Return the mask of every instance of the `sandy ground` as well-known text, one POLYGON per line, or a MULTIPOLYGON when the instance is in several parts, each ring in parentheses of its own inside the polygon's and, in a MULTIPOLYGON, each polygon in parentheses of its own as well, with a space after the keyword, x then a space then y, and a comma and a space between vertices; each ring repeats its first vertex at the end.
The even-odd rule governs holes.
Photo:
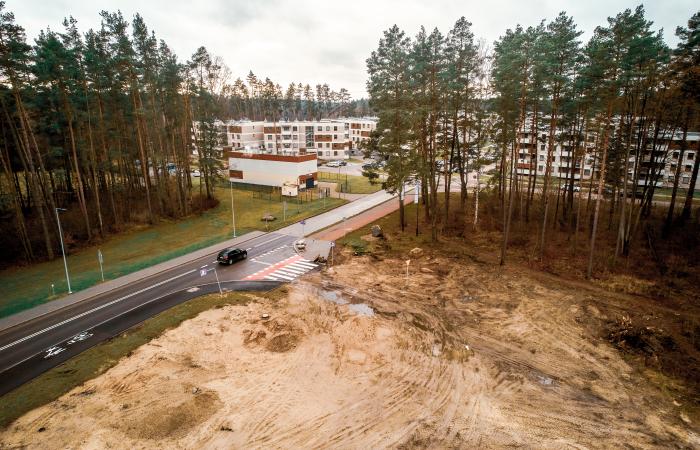
POLYGON ((402 260, 373 261, 368 257, 349 258, 329 273, 315 274, 289 286, 289 296, 275 304, 260 302, 208 311, 144 346, 109 371, 50 404, 26 414, 0 435, 1 448, 347 448, 494 448, 511 447, 548 448, 699 448, 700 440, 697 424, 683 422, 683 399, 673 399, 646 383, 607 341, 591 332, 625 298, 600 296, 584 289, 540 281, 523 271, 414 255, 409 283, 402 260))

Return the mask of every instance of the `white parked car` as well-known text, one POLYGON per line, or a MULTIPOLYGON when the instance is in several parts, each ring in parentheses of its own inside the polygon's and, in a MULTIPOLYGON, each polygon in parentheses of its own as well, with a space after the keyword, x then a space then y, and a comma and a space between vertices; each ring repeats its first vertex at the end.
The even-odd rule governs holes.
POLYGON ((341 165, 340 161, 334 160, 335 161, 330 161, 325 164, 326 167, 340 167, 341 165))
POLYGON ((192 170, 192 176, 195 177, 200 177, 201 175, 200 171, 196 169, 192 170))

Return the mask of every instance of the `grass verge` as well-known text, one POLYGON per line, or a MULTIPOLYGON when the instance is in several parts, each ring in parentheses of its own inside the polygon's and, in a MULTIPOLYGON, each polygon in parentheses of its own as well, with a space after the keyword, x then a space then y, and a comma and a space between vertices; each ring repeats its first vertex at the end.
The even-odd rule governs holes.
POLYGON ((381 190, 381 183, 371 184, 367 178, 363 176, 348 175, 329 172, 319 172, 319 181, 328 182, 335 182, 339 185, 338 190, 343 192, 355 194, 370 194, 381 190))
MULTIPOLYGON (((16 419, 31 410, 57 399, 75 387, 105 372, 117 364, 120 359, 131 354, 137 348, 204 311, 226 305, 244 305, 251 301, 251 295, 241 292, 229 292, 222 297, 217 294, 205 295, 176 306, 153 317, 109 340, 95 346, 47 372, 0 398, 0 428, 5 428, 16 419)), ((286 288, 283 286, 270 292, 255 294, 275 301, 286 293, 286 288)))

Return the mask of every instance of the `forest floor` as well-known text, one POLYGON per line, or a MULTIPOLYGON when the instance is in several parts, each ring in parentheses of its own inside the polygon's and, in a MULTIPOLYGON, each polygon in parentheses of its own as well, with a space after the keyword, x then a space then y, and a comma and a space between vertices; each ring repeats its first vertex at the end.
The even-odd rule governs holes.
MULTIPOLYGON (((49 442, 56 447, 81 448, 243 447, 248 448, 302 447, 375 448, 499 448, 504 446, 618 448, 698 448, 700 444, 700 403, 697 381, 700 312, 691 292, 661 301, 648 295, 624 293, 611 283, 591 283, 545 272, 518 262, 498 267, 492 254, 448 237, 429 245, 427 236, 396 232, 396 213, 380 220, 386 239, 368 237, 366 227, 348 235, 333 267, 282 288, 283 294, 205 311, 129 354, 114 367, 49 404, 29 412, 0 433, 0 446, 38 448, 49 442), (685 371, 671 368, 672 361, 687 366, 685 371)), ((620 279, 626 288, 644 280, 620 279)))
MULTIPOLYGON (((104 280, 113 279, 231 238, 232 234, 231 200, 229 188, 219 188, 215 192, 219 205, 203 213, 178 220, 161 220, 153 226, 135 225, 123 232, 111 236, 92 246, 72 249, 69 242, 69 254, 67 261, 73 291, 81 290, 102 282, 97 254, 98 248, 104 256, 104 280)), ((54 260, 26 266, 13 267, 0 271, 0 286, 3 294, 0 300, 0 318, 57 298, 67 292, 63 261, 60 256, 54 260)), ((265 197, 260 197, 259 193, 239 189, 234 191, 234 204, 238 236, 253 230, 273 230, 297 222, 302 218, 312 216, 346 203, 343 199, 334 198, 287 205, 287 220, 283 221, 283 202, 265 197), (269 225, 260 218, 268 212, 279 219, 269 225)))

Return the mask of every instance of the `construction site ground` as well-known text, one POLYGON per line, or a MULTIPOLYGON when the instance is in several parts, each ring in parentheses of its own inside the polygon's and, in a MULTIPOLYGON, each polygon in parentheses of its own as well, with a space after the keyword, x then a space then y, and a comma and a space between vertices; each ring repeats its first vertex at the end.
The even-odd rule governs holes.
POLYGON ((338 247, 334 266, 283 287, 283 295, 206 311, 136 350, 110 370, 51 403, 25 414, 0 433, 0 448, 282 448, 505 448, 700 448, 698 392, 690 374, 668 375, 666 355, 680 355, 698 321, 698 309, 674 300, 662 302, 602 285, 558 277, 516 263, 502 267, 461 247, 458 239, 413 249, 385 227, 386 238, 348 236, 364 243, 338 247))

